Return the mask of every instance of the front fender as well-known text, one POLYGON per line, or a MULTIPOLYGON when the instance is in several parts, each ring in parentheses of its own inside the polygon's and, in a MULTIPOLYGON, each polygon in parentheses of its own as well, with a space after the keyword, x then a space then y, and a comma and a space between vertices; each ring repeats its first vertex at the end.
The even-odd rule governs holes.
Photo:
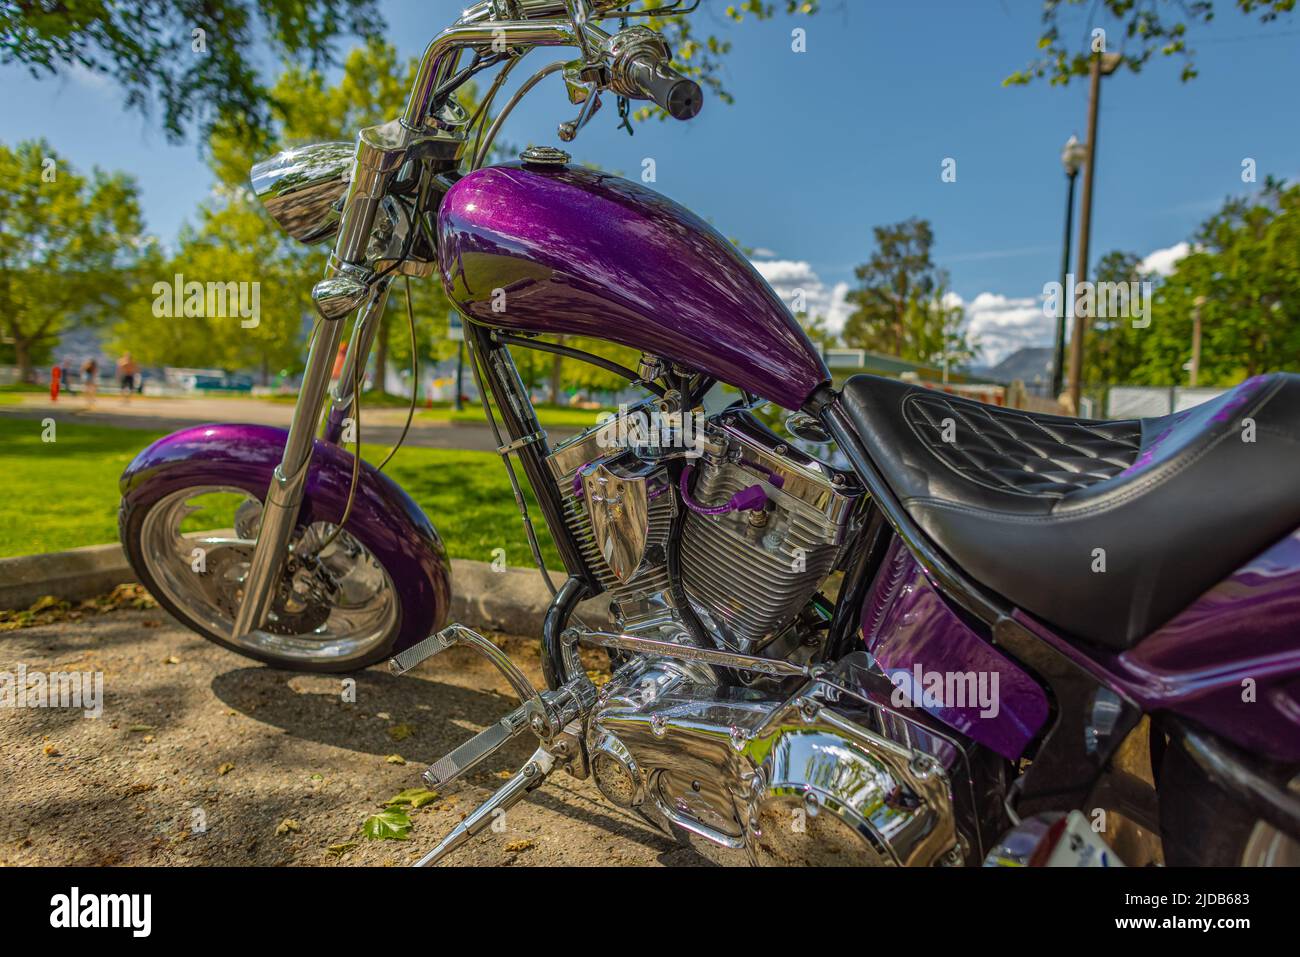
MULTIPOLYGON (((445 625, 451 594, 450 562, 438 533, 421 509, 393 480, 362 461, 356 493, 347 529, 378 558, 397 588, 402 610, 401 630, 394 651, 401 651, 445 625)), ((135 505, 144 505, 185 486, 217 484, 241 487, 263 500, 284 447, 288 432, 276 427, 247 424, 210 424, 188 428, 163 437, 139 453, 119 480, 124 513, 135 505)), ((351 480, 353 456, 335 446, 315 441, 299 517, 300 526, 317 521, 337 522, 344 512, 351 480)))

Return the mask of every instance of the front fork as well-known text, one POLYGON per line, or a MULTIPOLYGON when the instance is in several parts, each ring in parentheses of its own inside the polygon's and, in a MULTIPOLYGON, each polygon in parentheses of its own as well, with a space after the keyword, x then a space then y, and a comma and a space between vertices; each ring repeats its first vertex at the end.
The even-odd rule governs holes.
MULTIPOLYGON (((231 638, 237 640, 263 624, 269 612, 287 555, 290 538, 297 521, 323 407, 329 397, 332 368, 345 328, 344 321, 322 319, 312 342, 285 447, 265 497, 257 541, 244 584, 243 597, 234 622, 231 638)), ((385 307, 390 280, 384 279, 376 283, 367 302, 359 312, 338 382, 334 392, 322 439, 337 445, 345 420, 355 401, 354 388, 358 368, 365 364, 385 307)))

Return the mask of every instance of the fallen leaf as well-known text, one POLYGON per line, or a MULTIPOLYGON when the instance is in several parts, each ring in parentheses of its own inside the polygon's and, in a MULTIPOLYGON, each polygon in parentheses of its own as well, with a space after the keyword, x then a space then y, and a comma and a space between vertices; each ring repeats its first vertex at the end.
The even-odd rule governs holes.
POLYGON ((508 852, 518 852, 535 847, 535 841, 528 839, 523 839, 510 842, 503 848, 508 852))
POLYGON ((398 765, 404 765, 407 763, 406 759, 399 754, 390 754, 385 759, 386 763, 398 765))
POLYGON ((362 827, 362 833, 365 838, 371 840, 409 840, 412 823, 405 810, 391 806, 367 818, 362 827))
POLYGON ((424 788, 417 787, 404 790, 384 803, 385 807, 390 807, 402 805, 408 805, 413 808, 419 808, 438 799, 439 795, 435 792, 424 788))
POLYGON ((155 740, 155 736, 151 734, 147 734, 142 737, 143 743, 151 743, 155 740))
POLYGON ((301 829, 299 824, 295 819, 286 818, 276 827, 276 835, 283 835, 289 833, 297 833, 301 829))
POLYGON ((180 664, 180 659, 173 655, 163 659, 162 663, 170 665, 175 665, 180 664))
POLYGON ((218 775, 223 776, 227 774, 235 768, 234 764, 230 762, 225 762, 218 766, 217 771, 218 775))
POLYGON ((50 742, 43 747, 43 753, 48 756, 61 756, 61 752, 58 750, 57 746, 50 742))
POLYGON ((395 741, 401 741, 412 736, 416 730, 414 726, 406 723, 401 723, 392 726, 387 729, 389 736, 395 741))

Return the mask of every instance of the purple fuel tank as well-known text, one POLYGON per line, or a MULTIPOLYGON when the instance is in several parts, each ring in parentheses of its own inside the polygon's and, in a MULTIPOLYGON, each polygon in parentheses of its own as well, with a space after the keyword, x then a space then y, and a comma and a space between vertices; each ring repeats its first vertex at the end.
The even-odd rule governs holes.
POLYGON ((512 332, 567 334, 605 339, 682 363, 790 409, 797 409, 829 375, 821 357, 783 303, 743 255, 717 231, 687 209, 644 187, 613 175, 579 168, 509 165, 478 170, 461 179, 445 196, 439 212, 439 263, 447 296, 470 320, 512 332))

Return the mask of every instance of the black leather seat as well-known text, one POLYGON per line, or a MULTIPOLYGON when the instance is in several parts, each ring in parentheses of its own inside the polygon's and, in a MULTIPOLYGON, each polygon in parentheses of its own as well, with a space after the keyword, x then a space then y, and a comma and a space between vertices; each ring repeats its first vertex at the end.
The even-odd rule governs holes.
POLYGON ((1119 421, 1081 420, 990 406, 898 381, 862 375, 846 382, 840 400, 889 486, 915 521, 971 578, 1073 637, 1118 651, 1132 646, 1240 566, 1300 526, 1300 375, 1278 374, 1253 378, 1211 402, 1165 417, 1119 421))

